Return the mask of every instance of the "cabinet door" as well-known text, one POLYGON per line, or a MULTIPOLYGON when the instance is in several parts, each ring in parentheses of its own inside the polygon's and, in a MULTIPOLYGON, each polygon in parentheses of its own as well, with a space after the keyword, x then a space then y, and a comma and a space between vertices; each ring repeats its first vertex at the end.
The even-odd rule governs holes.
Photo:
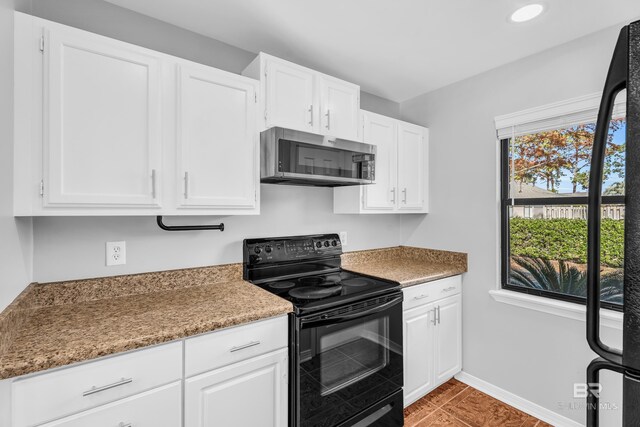
POLYGON ((396 207, 397 197, 396 181, 397 173, 397 141, 396 120, 376 114, 363 111, 362 117, 363 127, 363 142, 376 145, 375 174, 375 184, 363 186, 364 196, 364 209, 371 210, 392 210, 396 207))
POLYGON ((404 406, 406 407, 424 395, 434 387, 433 368, 433 352, 434 308, 434 304, 427 304, 409 310, 405 310, 403 314, 404 331, 404 406))
POLYGON ((277 351, 240 362, 190 378, 185 381, 185 427, 211 427, 226 426, 249 427, 286 427, 288 422, 287 411, 288 378, 287 349, 277 351))
POLYGON ((265 65, 265 80, 266 104, 265 118, 266 128, 276 126, 317 133, 319 129, 319 113, 315 93, 316 73, 303 67, 284 61, 268 58, 265 65))
POLYGON ((196 208, 240 208, 249 209, 255 207, 258 181, 258 135, 256 130, 257 82, 251 79, 204 66, 179 64, 178 69, 178 112, 177 117, 178 155, 178 198, 180 206, 196 208))
POLYGON ((44 69, 45 116, 44 137, 44 206, 100 205, 105 206, 158 206, 159 195, 158 170, 161 143, 160 92, 161 61, 148 51, 128 44, 76 30, 45 30, 44 69))
POLYGON ((425 205, 425 155, 426 148, 425 139, 425 129, 419 126, 406 123, 398 123, 398 178, 399 200, 398 209, 403 210, 411 210, 420 211, 424 209, 425 205))
POLYGON ((344 139, 359 140, 359 131, 360 103, 359 98, 360 90, 359 86, 325 75, 319 76, 320 84, 320 93, 321 133, 344 139))
POLYGON ((437 314, 437 326, 435 329, 435 378, 436 384, 442 383, 457 374, 461 369, 461 295, 456 295, 441 300, 435 303, 437 314))
POLYGON ((181 425, 182 413, 181 381, 136 395, 74 415, 39 426, 42 427, 122 427, 126 426, 145 427, 175 427, 181 425))

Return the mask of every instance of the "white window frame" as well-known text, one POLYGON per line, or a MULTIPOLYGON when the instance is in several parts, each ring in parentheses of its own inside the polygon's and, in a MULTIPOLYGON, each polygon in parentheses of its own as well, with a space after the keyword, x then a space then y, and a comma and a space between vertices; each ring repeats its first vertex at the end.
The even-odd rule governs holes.
MULTIPOLYGON (((521 111, 495 117, 495 124, 497 136, 496 143, 496 164, 500 165, 500 141, 504 136, 506 129, 510 128, 514 130, 520 126, 526 125, 531 128, 537 128, 541 129, 558 127, 563 123, 570 125, 574 123, 575 118, 579 118, 583 121, 590 120, 595 122, 602 95, 602 92, 595 93, 521 111), (565 123, 564 117, 568 118, 565 123)), ((502 289, 501 266, 501 195, 500 191, 501 185, 500 166, 496 171, 496 228, 497 232, 496 241, 496 267, 497 279, 496 288, 488 292, 492 298, 498 302, 557 316, 586 322, 586 306, 580 304, 508 290, 502 289)), ((606 309, 601 309, 601 326, 618 330, 622 330, 623 316, 622 312, 606 309)), ((614 106, 613 117, 619 117, 626 114, 626 97, 622 94, 616 98, 614 106)))

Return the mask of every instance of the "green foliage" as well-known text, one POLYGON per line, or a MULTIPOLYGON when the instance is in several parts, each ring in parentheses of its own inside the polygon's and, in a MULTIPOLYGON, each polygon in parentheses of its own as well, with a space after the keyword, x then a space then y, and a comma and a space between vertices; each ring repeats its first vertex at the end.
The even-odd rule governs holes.
MULTIPOLYGON (((587 244, 587 225, 586 220, 574 219, 542 219, 510 218, 511 255, 525 257, 569 261, 582 264, 586 263, 587 244)), ((601 229, 601 264, 610 267, 623 267, 624 220, 603 219, 601 229)))
MULTIPOLYGON (((510 272, 510 284, 519 286, 577 296, 586 297, 587 281, 587 275, 585 270, 581 270, 561 260, 557 262, 539 258, 513 257, 512 260, 514 264, 510 272)), ((623 304, 623 278, 621 272, 616 271, 601 275, 600 292, 601 300, 618 304, 623 304)))

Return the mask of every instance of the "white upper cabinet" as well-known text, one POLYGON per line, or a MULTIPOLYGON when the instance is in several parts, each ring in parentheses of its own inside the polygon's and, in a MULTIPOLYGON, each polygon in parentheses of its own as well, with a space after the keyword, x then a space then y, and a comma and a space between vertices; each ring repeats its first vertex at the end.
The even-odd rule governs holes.
POLYGON ((364 209, 373 210, 394 210, 397 199, 397 121, 388 117, 363 111, 362 115, 363 131, 363 140, 376 146, 375 177, 375 184, 364 186, 364 209))
POLYGON ((158 178, 161 150, 160 90, 161 74, 161 59, 148 51, 129 46, 125 49, 120 42, 78 31, 55 28, 44 28, 44 90, 45 120, 43 128, 44 152, 44 206, 72 205, 143 206, 159 206, 158 178))
POLYGON ((14 215, 19 216, 62 215, 229 215, 259 213, 259 138, 257 127, 259 81, 20 13, 15 13, 14 126, 14 215))
POLYGON ((261 52, 252 63, 243 71, 244 75, 260 80, 261 86, 262 111, 259 115, 259 128, 262 130, 277 126, 320 134, 325 134, 344 139, 360 140, 359 107, 360 90, 359 86, 331 77, 310 69, 272 56, 261 52))
POLYGON ((398 183, 399 199, 398 210, 410 210, 421 211, 425 210, 426 202, 424 189, 426 184, 424 170, 425 144, 426 134, 425 129, 419 126, 406 123, 398 123, 398 183))
POLYGON ((428 213, 428 129, 415 125, 366 111, 362 111, 363 142, 376 145, 375 172, 375 183, 370 185, 342 187, 334 187, 334 213, 428 213))
POLYGON ((284 61, 274 60, 269 60, 266 65, 265 74, 265 97, 266 107, 264 111, 266 128, 277 126, 290 128, 310 132, 317 132, 319 128, 317 115, 319 110, 313 110, 317 102, 315 90, 316 82, 316 74, 312 71, 284 61))
POLYGON ((325 75, 321 75, 319 79, 321 123, 321 127, 322 133, 346 139, 357 140, 360 138, 359 132, 359 104, 360 88, 356 85, 325 75))
POLYGON ((257 173, 258 155, 257 147, 256 112, 258 83, 252 79, 197 64, 178 64, 178 110, 177 115, 178 173, 177 182, 182 183, 178 190, 179 207, 188 208, 252 209, 256 205, 258 181, 257 173))

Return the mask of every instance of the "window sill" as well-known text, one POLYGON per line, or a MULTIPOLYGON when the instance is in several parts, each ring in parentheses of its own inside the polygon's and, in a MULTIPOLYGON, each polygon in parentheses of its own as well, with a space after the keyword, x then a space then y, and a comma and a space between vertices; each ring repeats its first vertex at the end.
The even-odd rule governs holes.
MULTIPOLYGON (((586 307, 582 305, 568 302, 555 300, 543 297, 535 296, 508 290, 501 289, 488 291, 495 301, 529 309, 571 319, 582 321, 586 321, 586 307)), ((601 308, 601 326, 622 330, 623 313, 601 308)))

